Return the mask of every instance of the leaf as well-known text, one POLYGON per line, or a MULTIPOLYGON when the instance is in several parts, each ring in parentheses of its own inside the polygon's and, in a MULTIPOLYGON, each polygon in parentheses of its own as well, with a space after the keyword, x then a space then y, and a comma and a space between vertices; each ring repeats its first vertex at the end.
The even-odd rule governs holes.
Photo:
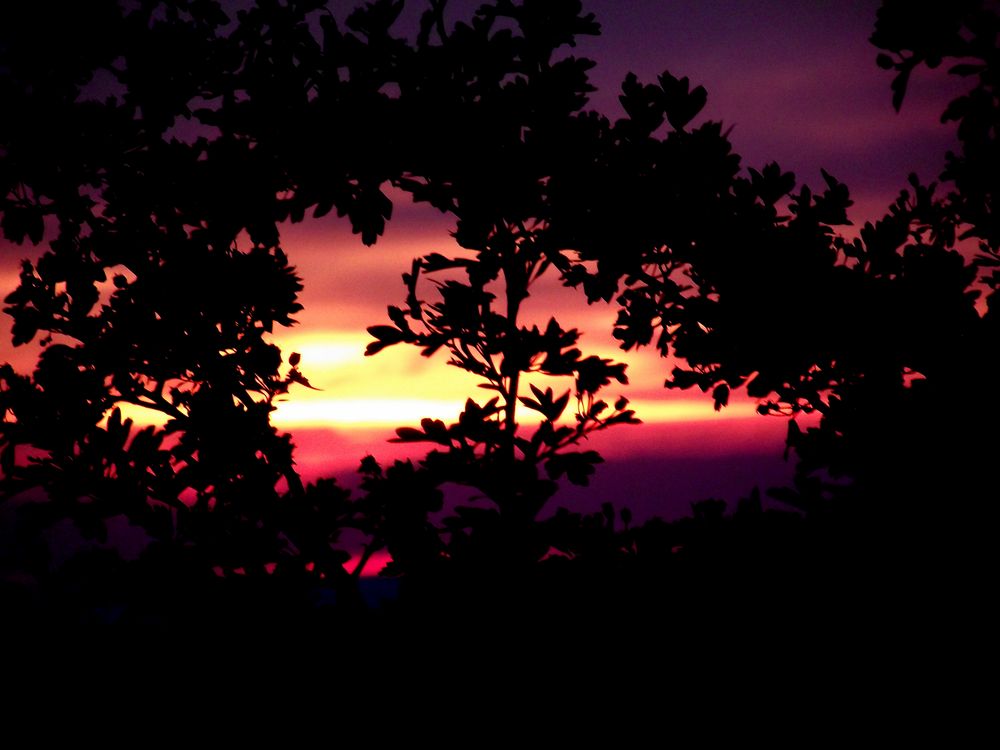
POLYGON ((331 197, 325 197, 318 202, 314 208, 313 217, 318 219, 328 214, 332 209, 334 205, 334 199, 331 197))
POLYGON ((403 332, 396 327, 383 325, 372 326, 367 328, 367 332, 375 338, 387 343, 396 343, 402 340, 403 336, 403 332))
POLYGON ((589 478, 594 472, 595 464, 603 462, 603 458, 595 451, 585 451, 575 453, 559 454, 551 458, 545 465, 546 471, 551 479, 557 479, 565 474, 568 481, 579 486, 588 486, 589 478))
POLYGON ((951 67, 948 72, 955 75, 963 76, 977 75, 987 70, 987 66, 984 64, 964 63, 960 63, 951 67))
POLYGON ((605 422, 606 425, 619 424, 641 424, 643 421, 635 417, 635 412, 632 410, 625 410, 608 418, 605 422))
POLYGON ((720 411, 724 407, 728 405, 730 393, 730 386, 724 382, 714 387, 712 395, 714 402, 714 411, 720 411))
POLYGON ((399 308, 394 306, 390 306, 387 308, 389 317, 392 321, 400 330, 408 332, 411 330, 405 313, 399 308))
POLYGON ((546 416, 552 421, 556 420, 561 416, 569 402, 570 392, 568 389, 564 394, 552 403, 552 408, 546 416))
POLYGON ((955 99, 950 102, 940 117, 941 122, 944 123, 951 121, 960 121, 967 115, 972 105, 971 99, 966 96, 962 96, 955 99))
POLYGON ((288 376, 289 380, 300 384, 312 390, 320 391, 322 389, 312 386, 308 379, 297 370, 293 369, 288 376))
POLYGON ((545 410, 541 404, 537 401, 533 399, 526 397, 518 397, 518 401, 528 408, 533 410, 544 414, 545 410))
POLYGON ((602 400, 595 401, 590 408, 587 415, 591 419, 596 419, 608 408, 608 404, 602 400))
POLYGON ((462 258, 449 258, 439 253, 431 253, 423 257, 423 267, 428 272, 434 272, 443 270, 470 266, 474 261, 462 258))
POLYGON ((664 96, 664 107, 668 121, 677 130, 682 130, 704 107, 707 102, 707 90, 701 85, 691 91, 688 77, 677 78, 666 71, 658 77, 664 96))
POLYGON ((389 346, 399 343, 407 338, 407 333, 393 326, 382 325, 378 325, 367 328, 368 333, 375 337, 378 341, 369 343, 366 348, 365 356, 371 356, 389 346))
POLYGON ((890 87, 893 93, 892 98, 892 106, 898 112, 900 111, 907 87, 911 71, 913 66, 911 65, 901 70, 891 83, 890 87))
POLYGON ((424 431, 409 427, 400 427, 396 429, 397 438, 390 439, 389 442, 393 442, 397 443, 402 442, 419 442, 427 440, 424 431))
POLYGON ((436 420, 428 418, 421 419, 421 426, 428 440, 444 445, 451 445, 451 440, 447 428, 441 420, 436 420))

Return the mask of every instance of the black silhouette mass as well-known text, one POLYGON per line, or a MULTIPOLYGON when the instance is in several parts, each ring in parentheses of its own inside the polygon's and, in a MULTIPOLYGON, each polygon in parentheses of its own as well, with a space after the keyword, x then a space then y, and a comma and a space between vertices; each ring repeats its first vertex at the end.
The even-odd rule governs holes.
MULTIPOLYGON (((377 0, 345 14, 316 1, 257 0, 238 10, 212 0, 123 3, 102 0, 63 7, 44 2, 5 3, 0 15, 0 208, 5 252, 27 258, 5 300, 13 347, 36 347, 33 366, 0 368, 0 456, 5 523, 0 596, 17 619, 151 624, 404 617, 422 611, 540 612, 606 618, 670 605, 681 619, 751 607, 770 614, 821 606, 851 611, 946 599, 957 613, 991 568, 997 402, 986 383, 997 342, 998 182, 997 12, 986 2, 883 3, 871 34, 871 67, 889 116, 907 117, 913 78, 936 69, 955 93, 938 112, 954 145, 907 180, 848 171, 897 196, 857 225, 848 222, 853 199, 835 163, 808 187, 779 165, 781 144, 752 142, 753 162, 736 153, 739 113, 714 113, 711 88, 674 68, 612 81, 583 54, 601 33, 601 4, 565 0, 498 0, 477 5, 377 0), (294 251, 281 243, 290 228, 335 213, 370 248, 367 264, 381 265, 379 240, 411 201, 439 210, 455 239, 403 266, 397 302, 368 324, 368 356, 406 345, 476 380, 459 418, 398 426, 394 440, 427 448, 420 459, 385 462, 361 455, 359 487, 302 478, 292 436, 271 424, 276 402, 310 386, 308 360, 276 346, 274 335, 303 313, 294 251), (560 505, 559 486, 587 486, 602 459, 589 437, 628 429, 642 417, 614 388, 627 382, 626 351, 658 351, 667 388, 694 391, 724 410, 734 393, 756 401, 761 418, 787 420, 787 452, 796 470, 792 485, 699 504, 683 520, 632 519, 628 497, 599 497, 596 514, 560 505), (542 323, 525 318, 525 301, 551 281, 590 304, 614 308, 622 361, 592 353, 557 308, 542 323), (110 521, 123 518, 142 535, 141 549, 131 556, 106 543, 110 521), (360 571, 380 554, 393 596, 377 604, 360 571), (66 523, 91 543, 67 559, 51 549, 66 523)), ((635 15, 653 22, 666 12, 639 3, 635 15)), ((339 274, 335 248, 323 269, 339 274)))

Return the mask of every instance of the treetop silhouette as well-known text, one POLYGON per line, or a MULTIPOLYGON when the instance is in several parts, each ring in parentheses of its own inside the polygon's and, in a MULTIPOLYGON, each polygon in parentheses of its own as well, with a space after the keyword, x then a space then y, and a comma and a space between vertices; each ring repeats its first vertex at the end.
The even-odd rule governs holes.
MULTIPOLYGON (((813 520, 832 512, 884 529, 913 516, 924 524, 909 551, 916 555, 945 500, 981 513, 993 486, 985 468, 995 446, 974 434, 970 423, 997 410, 985 396, 960 409, 941 409, 989 367, 996 336, 996 43, 999 18, 980 1, 922 8, 886 1, 873 36, 880 66, 896 70, 891 104, 900 109, 912 69, 956 58, 951 73, 971 79, 972 89, 949 106, 942 119, 957 122, 962 153, 948 155, 940 186, 913 178, 886 215, 847 240, 849 190, 829 173, 815 192, 774 163, 744 171, 723 124, 700 119, 707 91, 666 71, 650 84, 628 75, 619 98, 627 116, 615 121, 586 109, 591 61, 567 54, 578 36, 597 34, 600 27, 576 0, 495 0, 449 28, 441 1, 430 2, 413 41, 398 29, 403 2, 376 0, 337 20, 324 3, 261 0, 231 17, 212 0, 170 0, 127 7, 109 1, 55 15, 47 3, 4 6, 0 25, 0 94, 14 116, 1 122, 0 214, 7 240, 50 245, 36 262, 24 261, 18 288, 6 298, 15 346, 38 341, 42 352, 31 376, 0 368, 0 452, 4 498, 39 489, 46 499, 23 506, 28 531, 68 517, 88 536, 103 540, 108 519, 122 514, 153 539, 139 566, 165 580, 179 570, 203 587, 243 580, 294 587, 335 586, 342 602, 359 602, 340 534, 349 528, 367 538, 363 561, 384 547, 394 559, 388 571, 426 592, 439 584, 488 580, 522 594, 534 576, 584 570, 582 591, 623 571, 679 574, 761 552, 765 545, 806 555, 800 521, 766 514, 754 493, 728 521, 717 503, 700 504, 689 523, 632 525, 628 512, 548 512, 559 479, 585 485, 601 456, 580 446, 592 432, 637 421, 626 400, 602 401, 600 389, 626 381, 625 365, 580 352, 577 330, 525 323, 521 308, 534 283, 547 275, 619 309, 615 333, 625 350, 648 345, 679 360, 666 385, 708 391, 719 409, 739 387, 760 401, 760 413, 790 415, 788 445, 799 460, 796 487, 774 493, 813 520), (268 422, 275 399, 307 381, 296 353, 284 358, 269 334, 294 322, 302 283, 280 244, 280 225, 337 211, 370 246, 393 216, 388 185, 453 216, 458 251, 425 253, 403 275, 405 298, 372 333, 368 354, 405 342, 478 376, 487 396, 469 399, 454 425, 430 419, 397 430, 397 440, 434 446, 419 463, 362 461, 362 495, 354 498, 330 479, 305 486, 295 469, 292 441, 268 422), (118 410, 125 403, 159 413, 163 425, 138 428, 118 410), (442 512, 446 485, 470 487, 480 499, 442 512), (981 245, 970 263, 957 248, 962 239, 981 245), (521 423, 525 408, 540 419, 532 431, 521 423), (796 415, 820 417, 803 430, 796 415)), ((17 564, 44 578, 48 562, 16 551, 17 564)))

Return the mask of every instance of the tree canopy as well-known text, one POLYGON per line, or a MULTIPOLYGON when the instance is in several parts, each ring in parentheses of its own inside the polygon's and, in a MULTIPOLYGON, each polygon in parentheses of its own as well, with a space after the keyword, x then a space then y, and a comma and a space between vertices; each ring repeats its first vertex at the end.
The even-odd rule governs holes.
POLYGON ((53 14, 48 3, 8 4, 0 14, 0 98, 15 115, 0 122, 0 211, 7 240, 49 245, 36 262, 24 261, 18 287, 6 299, 15 346, 39 340, 42 350, 33 374, 0 368, 0 458, 6 499, 42 490, 45 499, 23 504, 25 543, 6 563, 44 579, 51 571, 31 531, 69 517, 85 535, 103 540, 108 519, 124 515, 152 540, 136 567, 144 581, 182 573, 212 592, 248 580, 280 592, 334 588, 339 602, 361 606, 343 532, 362 534, 366 558, 384 547, 393 559, 385 573, 413 585, 414 598, 471 586, 524 593, 539 580, 573 581, 610 595, 627 579, 676 581, 716 566, 745 584, 735 566, 796 551, 818 564, 844 560, 843 524, 817 530, 812 519, 836 516, 872 533, 882 551, 890 528, 918 529, 908 552, 941 543, 938 518, 957 508, 978 518, 995 490, 987 470, 996 446, 972 429, 997 409, 978 381, 989 369, 996 338, 999 233, 992 216, 997 176, 996 14, 982 3, 884 4, 874 34, 879 66, 896 70, 891 104, 901 108, 912 69, 946 61, 973 85, 942 116, 957 123, 962 151, 948 155, 939 185, 912 179, 885 217, 846 237, 849 189, 826 171, 821 191, 812 190, 774 163, 745 170, 721 123, 701 119, 707 91, 666 70, 654 83, 626 77, 620 99, 627 116, 615 121, 586 109, 591 61, 570 54, 577 38, 600 30, 578 0, 495 0, 448 28, 442 2, 430 0, 413 36, 400 29, 401 0, 371 1, 339 21, 321 1, 260 0, 232 16, 214 0, 145 1, 126 6, 110 0, 53 14), (487 396, 470 399, 454 425, 431 419, 397 429, 397 440, 433 445, 421 462, 362 462, 363 491, 355 497, 329 479, 306 486, 295 470, 292 439, 268 421, 277 397, 309 384, 299 354, 282 354, 269 335, 294 321, 302 284, 281 245, 281 226, 336 211, 372 246, 392 219, 391 185, 451 216, 460 255, 423 255, 404 274, 403 299, 371 333, 370 356, 399 343, 449 354, 449 363, 478 376, 487 396), (707 502, 687 522, 634 525, 625 509, 587 515, 549 507, 560 480, 585 485, 601 456, 579 445, 592 432, 638 421, 625 399, 602 400, 601 389, 627 380, 625 365, 579 351, 577 330, 524 324, 520 306, 543 275, 580 290, 589 302, 617 305, 616 337, 624 350, 650 345, 679 360, 666 385, 708 391, 719 409, 737 388, 760 400, 760 413, 789 415, 788 447, 799 459, 796 486, 773 493, 798 513, 765 513, 754 494, 731 516, 707 502), (472 487, 484 502, 442 510, 444 486, 472 487), (161 413, 163 426, 138 427, 120 413, 124 403, 161 413), (532 431, 517 418, 526 409, 539 415, 532 431), (807 430, 794 417, 819 415, 807 430))

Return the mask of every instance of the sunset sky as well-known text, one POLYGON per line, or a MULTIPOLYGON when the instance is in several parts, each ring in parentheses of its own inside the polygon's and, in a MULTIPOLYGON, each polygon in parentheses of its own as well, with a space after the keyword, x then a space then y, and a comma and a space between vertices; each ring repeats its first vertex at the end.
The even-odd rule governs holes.
MULTIPOLYGON (((810 185, 822 185, 821 166, 849 186, 855 203, 852 216, 856 226, 881 214, 914 170, 926 180, 936 178, 952 140, 951 129, 939 123, 939 115, 956 88, 942 75, 922 72, 914 78, 901 114, 890 106, 890 74, 875 67, 875 50, 868 42, 879 3, 875 0, 787 1, 728 0, 633 1, 597 0, 584 3, 602 25, 602 36, 582 39, 574 53, 598 61, 591 78, 598 89, 588 106, 614 118, 623 114, 617 101, 619 83, 630 70, 647 82, 666 69, 708 89, 709 99, 700 119, 723 120, 745 167, 776 161, 810 185)), ((327 473, 346 479, 367 452, 381 459, 421 455, 421 446, 388 445, 394 427, 417 423, 422 416, 453 419, 468 396, 482 397, 471 377, 446 365, 443 351, 428 361, 414 348, 396 346, 372 358, 363 358, 368 326, 386 322, 385 305, 400 303, 405 295, 400 278, 414 256, 453 250, 450 219, 427 207, 411 205, 400 193, 393 193, 394 217, 376 247, 366 249, 344 221, 333 216, 284 227, 281 243, 305 282, 299 325, 274 337, 285 353, 301 352, 301 368, 318 390, 295 389, 274 415, 276 425, 295 434, 300 468, 309 479, 327 473)), ((685 514, 691 501, 712 496, 735 500, 756 485, 764 489, 787 478, 791 468, 781 460, 786 426, 780 419, 755 416, 753 402, 739 397, 719 415, 707 395, 663 390, 670 364, 650 352, 620 353, 611 334, 614 309, 586 305, 578 294, 553 282, 541 285, 526 306, 526 314, 543 322, 552 315, 584 332, 582 351, 629 362, 629 387, 608 389, 607 396, 628 395, 644 425, 617 427, 593 440, 608 462, 598 470, 592 494, 571 490, 556 499, 593 506, 606 499, 631 505, 640 516, 685 514)), ((0 257, 0 286, 6 294, 16 286, 18 261, 39 251, 3 245, 0 257)), ((33 350, 14 351, 9 343, 9 319, 4 319, 0 361, 12 361, 23 371, 31 366, 33 350)), ((449 16, 466 18, 477 3, 452 1, 449 16)), ((572 386, 567 381, 550 383, 557 390, 572 386)))

